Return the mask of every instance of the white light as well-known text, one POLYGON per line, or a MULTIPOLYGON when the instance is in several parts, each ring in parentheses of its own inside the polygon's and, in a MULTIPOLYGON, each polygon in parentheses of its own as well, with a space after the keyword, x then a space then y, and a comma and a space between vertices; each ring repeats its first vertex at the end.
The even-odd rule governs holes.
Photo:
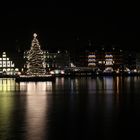
POLYGON ((50 74, 54 74, 54 71, 50 71, 50 74))
POLYGON ((59 74, 60 73, 59 70, 55 70, 55 74, 59 74))
POLYGON ((134 72, 137 72, 136 68, 135 70, 134 68, 134 72))
POLYGON ((8 68, 7 71, 10 71, 10 68, 8 68))
POLYGON ((6 69, 3 69, 3 71, 6 71, 6 69))
POLYGON ((11 64, 11 67, 14 67, 14 64, 11 64))
POLYGON ((62 74, 66 73, 62 70, 61 69, 61 74, 62 74))
POLYGON ((93 63, 89 63, 88 66, 95 66, 97 64, 93 63))
POLYGON ((37 35, 35 32, 33 35, 36 39, 37 35))
POLYGON ((119 73, 119 70, 117 70, 116 73, 119 73))
POLYGON ((89 62, 93 61, 97 61, 94 59, 88 59, 89 62))
POLYGON ((17 68, 15 68, 15 71, 19 71, 19 69, 17 68))
POLYGON ((16 73, 19 75, 21 75, 21 72, 16 73))
POLYGON ((110 58, 114 57, 110 54, 111 55, 105 55, 105 57, 112 57, 110 58))
POLYGON ((88 58, 92 58, 91 57, 95 58, 97 56, 93 55, 88 55, 88 58))

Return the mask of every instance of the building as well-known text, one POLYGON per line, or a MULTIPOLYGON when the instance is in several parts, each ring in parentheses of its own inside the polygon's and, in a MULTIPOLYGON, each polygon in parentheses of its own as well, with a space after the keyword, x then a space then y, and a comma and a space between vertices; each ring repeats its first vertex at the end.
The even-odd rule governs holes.
POLYGON ((139 73, 140 71, 140 53, 136 53, 136 68, 138 71, 139 73))
POLYGON ((47 51, 46 56, 46 61, 47 67, 46 65, 47 69, 62 69, 66 67, 69 67, 70 65, 70 56, 68 52, 66 51, 60 51, 62 52, 58 51, 56 52, 58 53, 50 52, 47 51))
POLYGON ((125 61, 124 60, 123 51, 118 49, 113 48, 111 49, 106 49, 102 48, 104 49, 100 49, 93 51, 89 51, 87 54, 87 66, 96 69, 103 71, 109 71, 118 70, 122 70, 125 61))
POLYGON ((15 64, 8 58, 10 57, 7 57, 6 52, 3 52, 2 55, 2 57, 0 57, 0 74, 7 75, 13 75, 17 74, 19 70, 17 69, 19 68, 15 68, 15 64))
POLYGON ((135 52, 125 51, 123 54, 123 63, 124 67, 123 65, 124 69, 126 69, 132 70, 136 69, 136 53, 135 52))

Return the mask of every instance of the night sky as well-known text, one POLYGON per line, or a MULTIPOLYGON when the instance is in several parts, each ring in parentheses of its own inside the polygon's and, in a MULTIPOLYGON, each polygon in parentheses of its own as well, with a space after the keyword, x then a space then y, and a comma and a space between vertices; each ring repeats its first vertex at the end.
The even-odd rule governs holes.
POLYGON ((0 50, 15 51, 19 49, 23 51, 30 48, 33 33, 36 32, 38 36, 42 49, 55 50, 59 49, 62 50, 68 49, 67 50, 79 51, 82 50, 91 49, 98 46, 106 46, 104 47, 112 46, 116 46, 123 49, 128 49, 136 51, 140 51, 140 22, 139 7, 138 3, 131 2, 129 3, 116 2, 104 1, 93 2, 87 1, 83 2, 79 2, 66 1, 68 2, 61 1, 57 2, 54 0, 52 0, 45 3, 40 2, 28 3, 21 2, 17 3, 10 3, 2 5, 2 9, 0 11, 0 39, 1 43, 0 46, 0 50), (92 46, 88 47, 88 41, 91 40, 91 45, 92 46))

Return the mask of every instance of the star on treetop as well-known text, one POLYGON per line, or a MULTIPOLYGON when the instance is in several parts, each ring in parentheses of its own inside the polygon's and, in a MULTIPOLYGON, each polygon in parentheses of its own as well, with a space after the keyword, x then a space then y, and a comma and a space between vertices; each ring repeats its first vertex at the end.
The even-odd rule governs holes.
POLYGON ((35 33, 33 35, 35 39, 37 36, 37 34, 35 33))

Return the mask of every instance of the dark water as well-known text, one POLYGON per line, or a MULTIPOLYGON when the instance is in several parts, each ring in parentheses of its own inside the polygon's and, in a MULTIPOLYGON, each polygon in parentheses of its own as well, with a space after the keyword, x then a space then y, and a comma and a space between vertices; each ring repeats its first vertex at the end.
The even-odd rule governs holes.
POLYGON ((58 78, 55 83, 49 82, 27 82, 15 83, 14 79, 0 79, 0 140, 58 140, 56 139, 65 140, 76 140, 83 139, 87 140, 108 139, 112 140, 121 138, 126 139, 138 139, 140 134, 140 77, 127 77, 123 78, 119 77, 115 78, 109 77, 104 78, 82 78, 70 79, 58 78))

